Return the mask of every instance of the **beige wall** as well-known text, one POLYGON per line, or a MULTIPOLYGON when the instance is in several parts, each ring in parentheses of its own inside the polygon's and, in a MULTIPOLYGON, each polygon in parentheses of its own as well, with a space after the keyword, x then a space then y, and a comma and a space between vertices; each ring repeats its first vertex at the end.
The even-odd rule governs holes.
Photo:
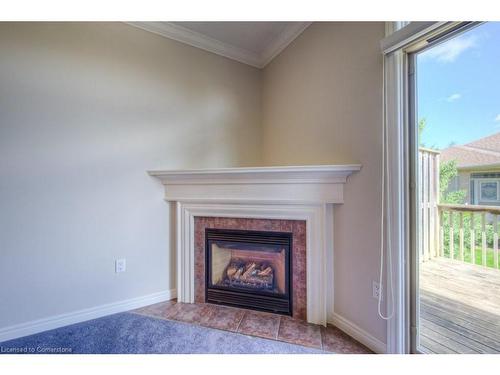
POLYGON ((345 204, 335 209, 335 311, 383 341, 386 325, 377 317, 376 300, 372 298, 372 281, 378 278, 378 257, 380 194, 382 81, 379 41, 383 36, 384 23, 314 23, 263 71, 119 23, 53 24, 0 24, 0 257, 0 327, 174 288, 174 260, 168 249, 169 212, 162 198, 162 187, 144 173, 149 169, 229 166, 340 163, 361 162, 363 170, 349 179, 345 195, 345 204), (114 274, 114 259, 127 257, 127 273, 114 274))
POLYGON ((174 288, 174 260, 169 251, 169 215, 160 184, 145 173, 148 169, 256 165, 260 163, 261 71, 242 64, 120 23, 52 23, 0 23, 0 286, 0 328, 36 319, 124 300, 174 288), (113 261, 118 258, 127 258, 127 273, 115 274, 113 261))
POLYGON ((377 315, 377 302, 372 296, 372 280, 378 280, 381 176, 382 82, 382 57, 378 44, 384 35, 384 23, 314 23, 264 70, 263 85, 263 150, 265 163, 271 165, 358 163, 363 165, 363 171, 349 178, 345 193, 345 204, 335 209, 335 312, 346 318, 384 342, 386 337, 385 324, 377 315))

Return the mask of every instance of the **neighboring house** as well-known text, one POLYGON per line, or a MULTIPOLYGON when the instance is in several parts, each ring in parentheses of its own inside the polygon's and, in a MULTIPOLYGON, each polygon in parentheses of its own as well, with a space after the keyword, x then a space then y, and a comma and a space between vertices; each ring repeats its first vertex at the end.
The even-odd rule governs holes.
POLYGON ((467 192, 466 199, 466 203, 480 205, 493 205, 500 206, 500 132, 464 145, 459 145, 450 147, 441 151, 441 162, 445 162, 456 159, 458 171, 458 175, 450 184, 449 191, 464 190, 467 192))

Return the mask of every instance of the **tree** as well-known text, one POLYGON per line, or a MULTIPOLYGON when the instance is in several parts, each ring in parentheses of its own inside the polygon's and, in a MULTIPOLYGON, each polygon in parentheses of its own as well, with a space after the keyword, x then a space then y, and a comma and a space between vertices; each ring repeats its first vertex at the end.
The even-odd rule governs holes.
POLYGON ((422 141, 422 135, 427 125, 427 121, 426 118, 423 118, 418 121, 418 130, 419 146, 421 147, 425 147, 425 145, 422 141))
POLYGON ((456 204, 465 204, 466 190, 460 190, 448 192, 449 185, 453 178, 458 176, 457 164, 455 160, 451 160, 440 164, 439 182, 439 203, 456 204))

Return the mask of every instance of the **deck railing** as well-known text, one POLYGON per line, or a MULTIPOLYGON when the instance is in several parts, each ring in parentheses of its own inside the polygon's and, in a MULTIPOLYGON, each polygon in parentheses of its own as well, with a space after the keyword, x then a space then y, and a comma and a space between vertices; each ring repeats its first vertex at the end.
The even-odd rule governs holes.
POLYGON ((474 264, 478 264, 487 267, 499 268, 498 227, 499 223, 500 207, 494 206, 438 204, 439 220, 439 250, 437 256, 444 257, 474 264))
POLYGON ((424 262, 437 257, 444 257, 487 267, 499 268, 498 224, 499 225, 500 206, 461 205, 439 204, 439 190, 440 152, 430 149, 420 148, 418 155, 418 172, 420 179, 418 194, 419 198, 419 238, 418 238, 420 261, 424 262))

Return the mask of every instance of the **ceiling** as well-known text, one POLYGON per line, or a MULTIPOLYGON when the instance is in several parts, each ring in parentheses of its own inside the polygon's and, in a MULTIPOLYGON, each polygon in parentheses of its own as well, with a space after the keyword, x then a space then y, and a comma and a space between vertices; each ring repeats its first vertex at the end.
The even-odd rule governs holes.
POLYGON ((129 22, 130 25, 197 47, 258 68, 263 68, 310 25, 310 22, 129 22))

